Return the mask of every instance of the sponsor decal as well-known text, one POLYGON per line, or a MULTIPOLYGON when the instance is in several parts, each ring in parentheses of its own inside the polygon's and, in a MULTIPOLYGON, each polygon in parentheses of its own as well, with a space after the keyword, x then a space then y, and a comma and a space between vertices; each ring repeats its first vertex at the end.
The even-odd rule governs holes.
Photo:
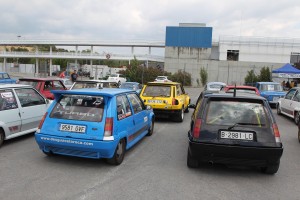
POLYGON ((91 142, 85 142, 73 140, 68 139, 54 138, 45 137, 41 137, 41 140, 50 141, 60 143, 76 144, 81 145, 89 146, 93 146, 93 143, 91 142))
POLYGON ((2 94, 1 92, 1 97, 4 98, 13 98, 12 92, 3 92, 2 94))

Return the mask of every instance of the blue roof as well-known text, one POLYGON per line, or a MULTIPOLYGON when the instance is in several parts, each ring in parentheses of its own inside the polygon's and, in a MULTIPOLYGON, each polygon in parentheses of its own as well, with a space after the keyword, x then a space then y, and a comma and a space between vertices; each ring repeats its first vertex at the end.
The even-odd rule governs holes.
POLYGON ((85 88, 83 89, 65 90, 51 90, 52 93, 56 96, 60 94, 73 94, 86 95, 90 95, 94 96, 99 95, 108 96, 110 97, 127 92, 134 92, 134 91, 126 89, 112 88, 105 88, 101 89, 91 88, 85 88))
POLYGON ((300 70, 287 63, 288 64, 286 64, 280 68, 278 69, 273 70, 272 73, 285 73, 296 74, 300 74, 300 70))

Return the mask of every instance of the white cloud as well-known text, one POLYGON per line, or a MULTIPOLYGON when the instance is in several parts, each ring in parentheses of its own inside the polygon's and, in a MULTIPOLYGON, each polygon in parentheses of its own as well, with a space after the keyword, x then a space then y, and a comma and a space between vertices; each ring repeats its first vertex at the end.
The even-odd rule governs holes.
POLYGON ((25 1, 9 0, 0 0, 0 35, 1 39, 15 39, 17 35, 30 39, 77 39, 100 40, 165 40, 165 26, 176 26, 180 23, 205 23, 209 26, 213 27, 213 36, 216 38, 222 35, 268 36, 281 37, 300 37, 300 25, 299 21, 300 15, 300 6, 297 0, 282 1, 260 0, 247 1, 241 0, 233 0, 221 1, 213 0, 209 1, 199 0, 180 0, 176 1, 166 0, 154 0, 150 1, 130 0, 124 1, 120 0, 110 1, 84 0, 66 0, 62 1, 56 0, 29 0, 25 1))

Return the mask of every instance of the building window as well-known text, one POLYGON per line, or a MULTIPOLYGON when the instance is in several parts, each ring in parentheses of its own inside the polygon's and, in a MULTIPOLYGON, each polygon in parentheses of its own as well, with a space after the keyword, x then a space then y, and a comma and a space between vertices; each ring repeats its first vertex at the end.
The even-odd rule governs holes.
POLYGON ((238 61, 239 59, 239 50, 227 50, 227 60, 232 61, 238 61))

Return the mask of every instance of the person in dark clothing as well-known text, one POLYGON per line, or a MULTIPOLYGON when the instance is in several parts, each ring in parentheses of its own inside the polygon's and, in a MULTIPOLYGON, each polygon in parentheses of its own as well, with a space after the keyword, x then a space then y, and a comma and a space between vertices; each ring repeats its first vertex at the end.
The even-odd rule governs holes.
POLYGON ((75 71, 71 74, 71 78, 72 82, 75 82, 76 81, 78 76, 77 71, 78 70, 73 70, 75 71))
POLYGON ((290 84, 288 80, 286 83, 286 88, 289 89, 290 89, 290 84))

